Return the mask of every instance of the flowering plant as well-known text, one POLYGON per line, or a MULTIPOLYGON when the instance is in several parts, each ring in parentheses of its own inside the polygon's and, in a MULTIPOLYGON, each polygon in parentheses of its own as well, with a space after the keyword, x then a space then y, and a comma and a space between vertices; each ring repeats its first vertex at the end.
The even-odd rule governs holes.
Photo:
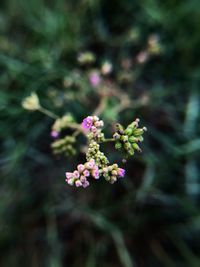
MULTIPOLYGON (((142 96, 138 101, 130 98, 127 92, 122 93, 116 82, 112 78, 113 66, 108 60, 103 62, 100 68, 93 68, 92 65, 95 61, 95 56, 92 52, 79 53, 78 60, 79 65, 84 67, 85 71, 82 71, 86 77, 87 83, 100 101, 95 110, 92 114, 83 119, 82 124, 78 123, 72 114, 68 113, 60 117, 48 110, 42 106, 36 93, 33 93, 22 101, 22 107, 30 111, 39 111, 54 119, 54 122, 51 129, 51 136, 53 140, 51 146, 54 154, 62 154, 69 157, 75 155, 77 151, 76 147, 78 135, 83 134, 87 140, 87 147, 84 152, 86 155, 86 162, 83 164, 79 164, 73 172, 66 172, 66 182, 70 185, 74 185, 77 187, 85 187, 89 186, 89 178, 98 179, 103 176, 105 180, 112 184, 120 178, 125 176, 125 170, 116 163, 110 163, 109 159, 101 150, 101 143, 113 142, 115 149, 122 152, 125 159, 134 155, 135 151, 142 152, 138 144, 143 141, 143 134, 147 127, 139 128, 139 119, 135 119, 126 128, 118 123, 115 126, 115 130, 111 138, 106 138, 103 131, 104 121, 98 117, 102 115, 105 121, 114 120, 118 120, 117 115, 125 109, 130 109, 145 105, 148 101, 148 96, 142 96), (110 107, 110 101, 113 102, 110 107)), ((68 90, 68 94, 62 96, 62 100, 70 96, 70 88, 81 88, 84 84, 84 80, 78 72, 63 80, 63 84, 68 90)), ((84 101, 85 96, 81 95, 81 90, 78 93, 79 98, 71 98, 75 101, 84 101)), ((129 67, 128 62, 124 62, 124 70, 128 71, 129 67)), ((52 98, 55 99, 54 93, 52 98)), ((129 80, 125 79, 127 83, 129 80)), ((123 162, 127 161, 124 159, 123 162)))
POLYGON ((120 178, 125 177, 125 169, 119 167, 117 163, 111 163, 105 154, 101 151, 100 146, 101 143, 110 142, 115 142, 115 149, 122 151, 126 158, 134 155, 135 151, 142 152, 138 144, 138 143, 143 141, 143 134, 147 127, 139 128, 139 119, 137 118, 125 128, 121 124, 117 123, 115 127, 115 131, 112 138, 106 138, 103 132, 104 121, 99 119, 99 117, 95 115, 84 118, 81 124, 77 123, 71 114, 67 114, 60 118, 59 118, 54 114, 42 107, 36 94, 35 93, 23 100, 22 104, 24 108, 32 111, 34 110, 38 110, 55 119, 53 126, 52 124, 51 136, 54 140, 51 146, 55 154, 64 154, 68 156, 76 154, 75 143, 76 143, 76 139, 79 134, 83 134, 87 139, 86 162, 83 164, 79 164, 74 172, 66 172, 66 181, 69 185, 73 185, 84 188, 88 187, 90 183, 88 179, 90 177, 98 180, 102 175, 105 179, 105 180, 112 184, 120 178), (68 128, 73 130, 73 134, 62 137, 61 136, 62 131, 68 128))

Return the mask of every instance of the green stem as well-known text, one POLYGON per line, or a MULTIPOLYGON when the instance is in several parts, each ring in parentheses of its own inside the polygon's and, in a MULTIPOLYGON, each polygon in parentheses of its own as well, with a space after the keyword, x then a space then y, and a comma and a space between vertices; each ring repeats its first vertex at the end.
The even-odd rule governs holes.
POLYGON ((50 111, 42 107, 41 107, 37 110, 44 114, 48 116, 53 119, 58 119, 59 117, 57 115, 50 111))
POLYGON ((117 141, 113 138, 108 138, 103 141, 101 143, 113 142, 117 141))

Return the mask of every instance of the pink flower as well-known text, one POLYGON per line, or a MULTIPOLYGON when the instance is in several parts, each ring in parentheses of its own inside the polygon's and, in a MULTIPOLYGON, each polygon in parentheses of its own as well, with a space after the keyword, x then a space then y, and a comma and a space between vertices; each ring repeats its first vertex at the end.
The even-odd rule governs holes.
POLYGON ((83 174, 85 177, 89 177, 90 176, 90 172, 87 170, 86 169, 83 173, 83 174))
POLYGON ((97 71, 96 73, 95 71, 91 73, 90 72, 89 79, 90 83, 93 87, 97 87, 100 83, 101 79, 97 71))
POLYGON ((79 172, 83 172, 85 168, 83 164, 79 164, 77 167, 77 168, 79 172))
POLYGON ((90 161, 86 163, 87 170, 88 169, 93 169, 95 165, 95 163, 94 159, 91 159, 90 161))
POLYGON ((51 137, 56 138, 60 137, 59 136, 59 132, 55 131, 57 130, 52 130, 51 133, 51 137))
POLYGON ((81 185, 85 188, 89 186, 89 182, 87 180, 81 185))
POLYGON ((99 179, 99 171, 98 167, 94 169, 93 168, 92 175, 95 179, 99 179))
POLYGON ((70 172, 66 172, 66 180, 68 180, 73 177, 73 174, 70 172))
POLYGON ((92 129, 91 128, 93 125, 93 118, 90 116, 89 116, 83 120, 82 124, 82 128, 86 130, 92 129))
POLYGON ((120 177, 124 177, 125 175, 125 170, 122 168, 118 168, 118 174, 120 177))
POLYGON ((73 172, 73 176, 76 178, 79 178, 80 176, 80 174, 77 170, 73 172))
POLYGON ((85 176, 81 176, 80 179, 81 182, 84 183, 87 181, 87 180, 85 176))
POLYGON ((75 183, 76 187, 78 187, 82 186, 82 182, 79 180, 78 179, 75 183))

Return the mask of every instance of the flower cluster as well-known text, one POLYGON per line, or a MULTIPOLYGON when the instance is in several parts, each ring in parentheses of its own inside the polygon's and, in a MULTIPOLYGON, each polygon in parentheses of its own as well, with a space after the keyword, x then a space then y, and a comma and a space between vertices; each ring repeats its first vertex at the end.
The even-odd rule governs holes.
POLYGON ((77 187, 83 187, 85 188, 89 186, 89 185, 88 177, 92 176, 95 179, 99 179, 99 176, 100 174, 98 166, 96 164, 94 159, 90 159, 89 161, 84 164, 79 164, 74 172, 66 172, 66 182, 70 185, 74 185, 77 187))
POLYGON ((87 160, 91 160, 89 159, 94 158, 96 163, 101 169, 106 166, 109 162, 109 161, 103 152, 100 151, 100 146, 96 141, 92 140, 89 144, 88 146, 88 150, 86 156, 87 160))
POLYGON ((115 149, 122 149, 129 155, 133 155, 135 150, 141 151, 137 143, 142 141, 143 139, 142 135, 146 129, 145 127, 141 128, 138 128, 139 119, 137 119, 133 122, 124 130, 123 126, 119 124, 116 125, 116 131, 112 139, 105 139, 104 134, 102 140, 97 139, 102 132, 102 128, 105 123, 96 116, 89 116, 84 119, 82 123, 82 127, 88 139, 88 149, 86 153, 86 157, 87 161, 84 165, 82 164, 78 165, 77 169, 73 173, 67 172, 66 175, 66 180, 68 184, 73 185, 80 187, 80 186, 85 187, 89 186, 89 182, 86 177, 92 176, 97 180, 101 174, 105 179, 107 181, 112 184, 116 182, 120 178, 125 176, 125 170, 119 167, 117 163, 110 164, 108 159, 104 153, 100 149, 100 143, 104 142, 111 141, 115 142, 115 149))
POLYGON ((51 133, 51 137, 56 138, 58 138, 60 133, 62 130, 67 128, 69 124, 74 123, 74 119, 72 115, 71 114, 67 114, 62 117, 57 119, 56 119, 52 127, 51 133))
POLYGON ((75 137, 71 136, 65 136, 64 138, 56 140, 51 144, 52 149, 54 154, 63 154, 67 156, 72 156, 76 154, 75 144, 76 140, 75 137))
POLYGON ((139 127, 139 119, 137 119, 133 122, 124 130, 123 126, 119 124, 116 125, 116 132, 113 136, 113 137, 116 141, 115 144, 115 148, 121 150, 119 149, 123 149, 126 153, 127 154, 131 156, 134 155, 135 150, 139 152, 141 152, 141 150, 138 144, 138 142, 142 142, 143 140, 143 132, 147 130, 146 127, 141 128, 137 128, 139 127))
POLYGON ((117 179, 125 176, 125 170, 123 168, 119 168, 118 165, 119 164, 114 164, 103 168, 103 172, 102 173, 105 179, 106 180, 112 184, 117 181, 117 179))
POLYGON ((93 139, 97 141, 98 142, 102 142, 104 139, 104 134, 102 132, 102 127, 104 126, 104 122, 101 120, 96 116, 88 116, 83 120, 82 125, 83 130, 87 132, 87 131, 89 132, 88 137, 91 141, 93 139))

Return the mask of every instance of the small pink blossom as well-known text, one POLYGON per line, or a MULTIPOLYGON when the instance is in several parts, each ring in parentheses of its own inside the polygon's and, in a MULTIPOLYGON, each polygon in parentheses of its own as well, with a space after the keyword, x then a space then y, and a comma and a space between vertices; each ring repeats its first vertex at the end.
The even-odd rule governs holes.
POLYGON ((85 168, 83 164, 79 164, 77 167, 77 168, 79 172, 83 172, 85 168))
POLYGON ((90 172, 87 170, 86 169, 83 173, 83 174, 85 177, 89 177, 90 176, 90 172))
POLYGON ((51 133, 51 137, 56 138, 60 137, 59 136, 59 132, 55 131, 57 130, 52 130, 51 133))
POLYGON ((77 170, 73 172, 73 176, 76 178, 79 178, 80 176, 80 174, 77 170))
POLYGON ((73 177, 73 174, 70 172, 66 172, 66 180, 67 180, 73 177))
POLYGON ((122 168, 118 168, 118 174, 120 177, 124 177, 125 175, 125 170, 122 168))
POLYGON ((82 182, 79 180, 78 179, 75 183, 76 187, 78 187, 82 186, 82 182))
POLYGON ((93 169, 95 165, 95 162, 92 158, 90 161, 86 163, 87 170, 88 169, 93 169))
POLYGON ((95 168, 92 172, 92 176, 96 179, 99 179, 99 171, 97 167, 96 170, 95 168))
POLYGON ((99 72, 95 72, 95 71, 91 73, 90 72, 89 79, 90 83, 93 87, 97 87, 100 83, 101 79, 99 74, 97 73, 99 72))
POLYGON ((86 178, 85 176, 81 176, 80 179, 81 182, 84 183, 85 183, 87 179, 86 178))
POLYGON ((89 186, 89 182, 87 180, 81 185, 85 188, 89 186))
POLYGON ((93 120, 91 116, 88 116, 88 117, 84 119, 82 123, 82 128, 86 130, 92 129, 91 128, 93 125, 93 120))

